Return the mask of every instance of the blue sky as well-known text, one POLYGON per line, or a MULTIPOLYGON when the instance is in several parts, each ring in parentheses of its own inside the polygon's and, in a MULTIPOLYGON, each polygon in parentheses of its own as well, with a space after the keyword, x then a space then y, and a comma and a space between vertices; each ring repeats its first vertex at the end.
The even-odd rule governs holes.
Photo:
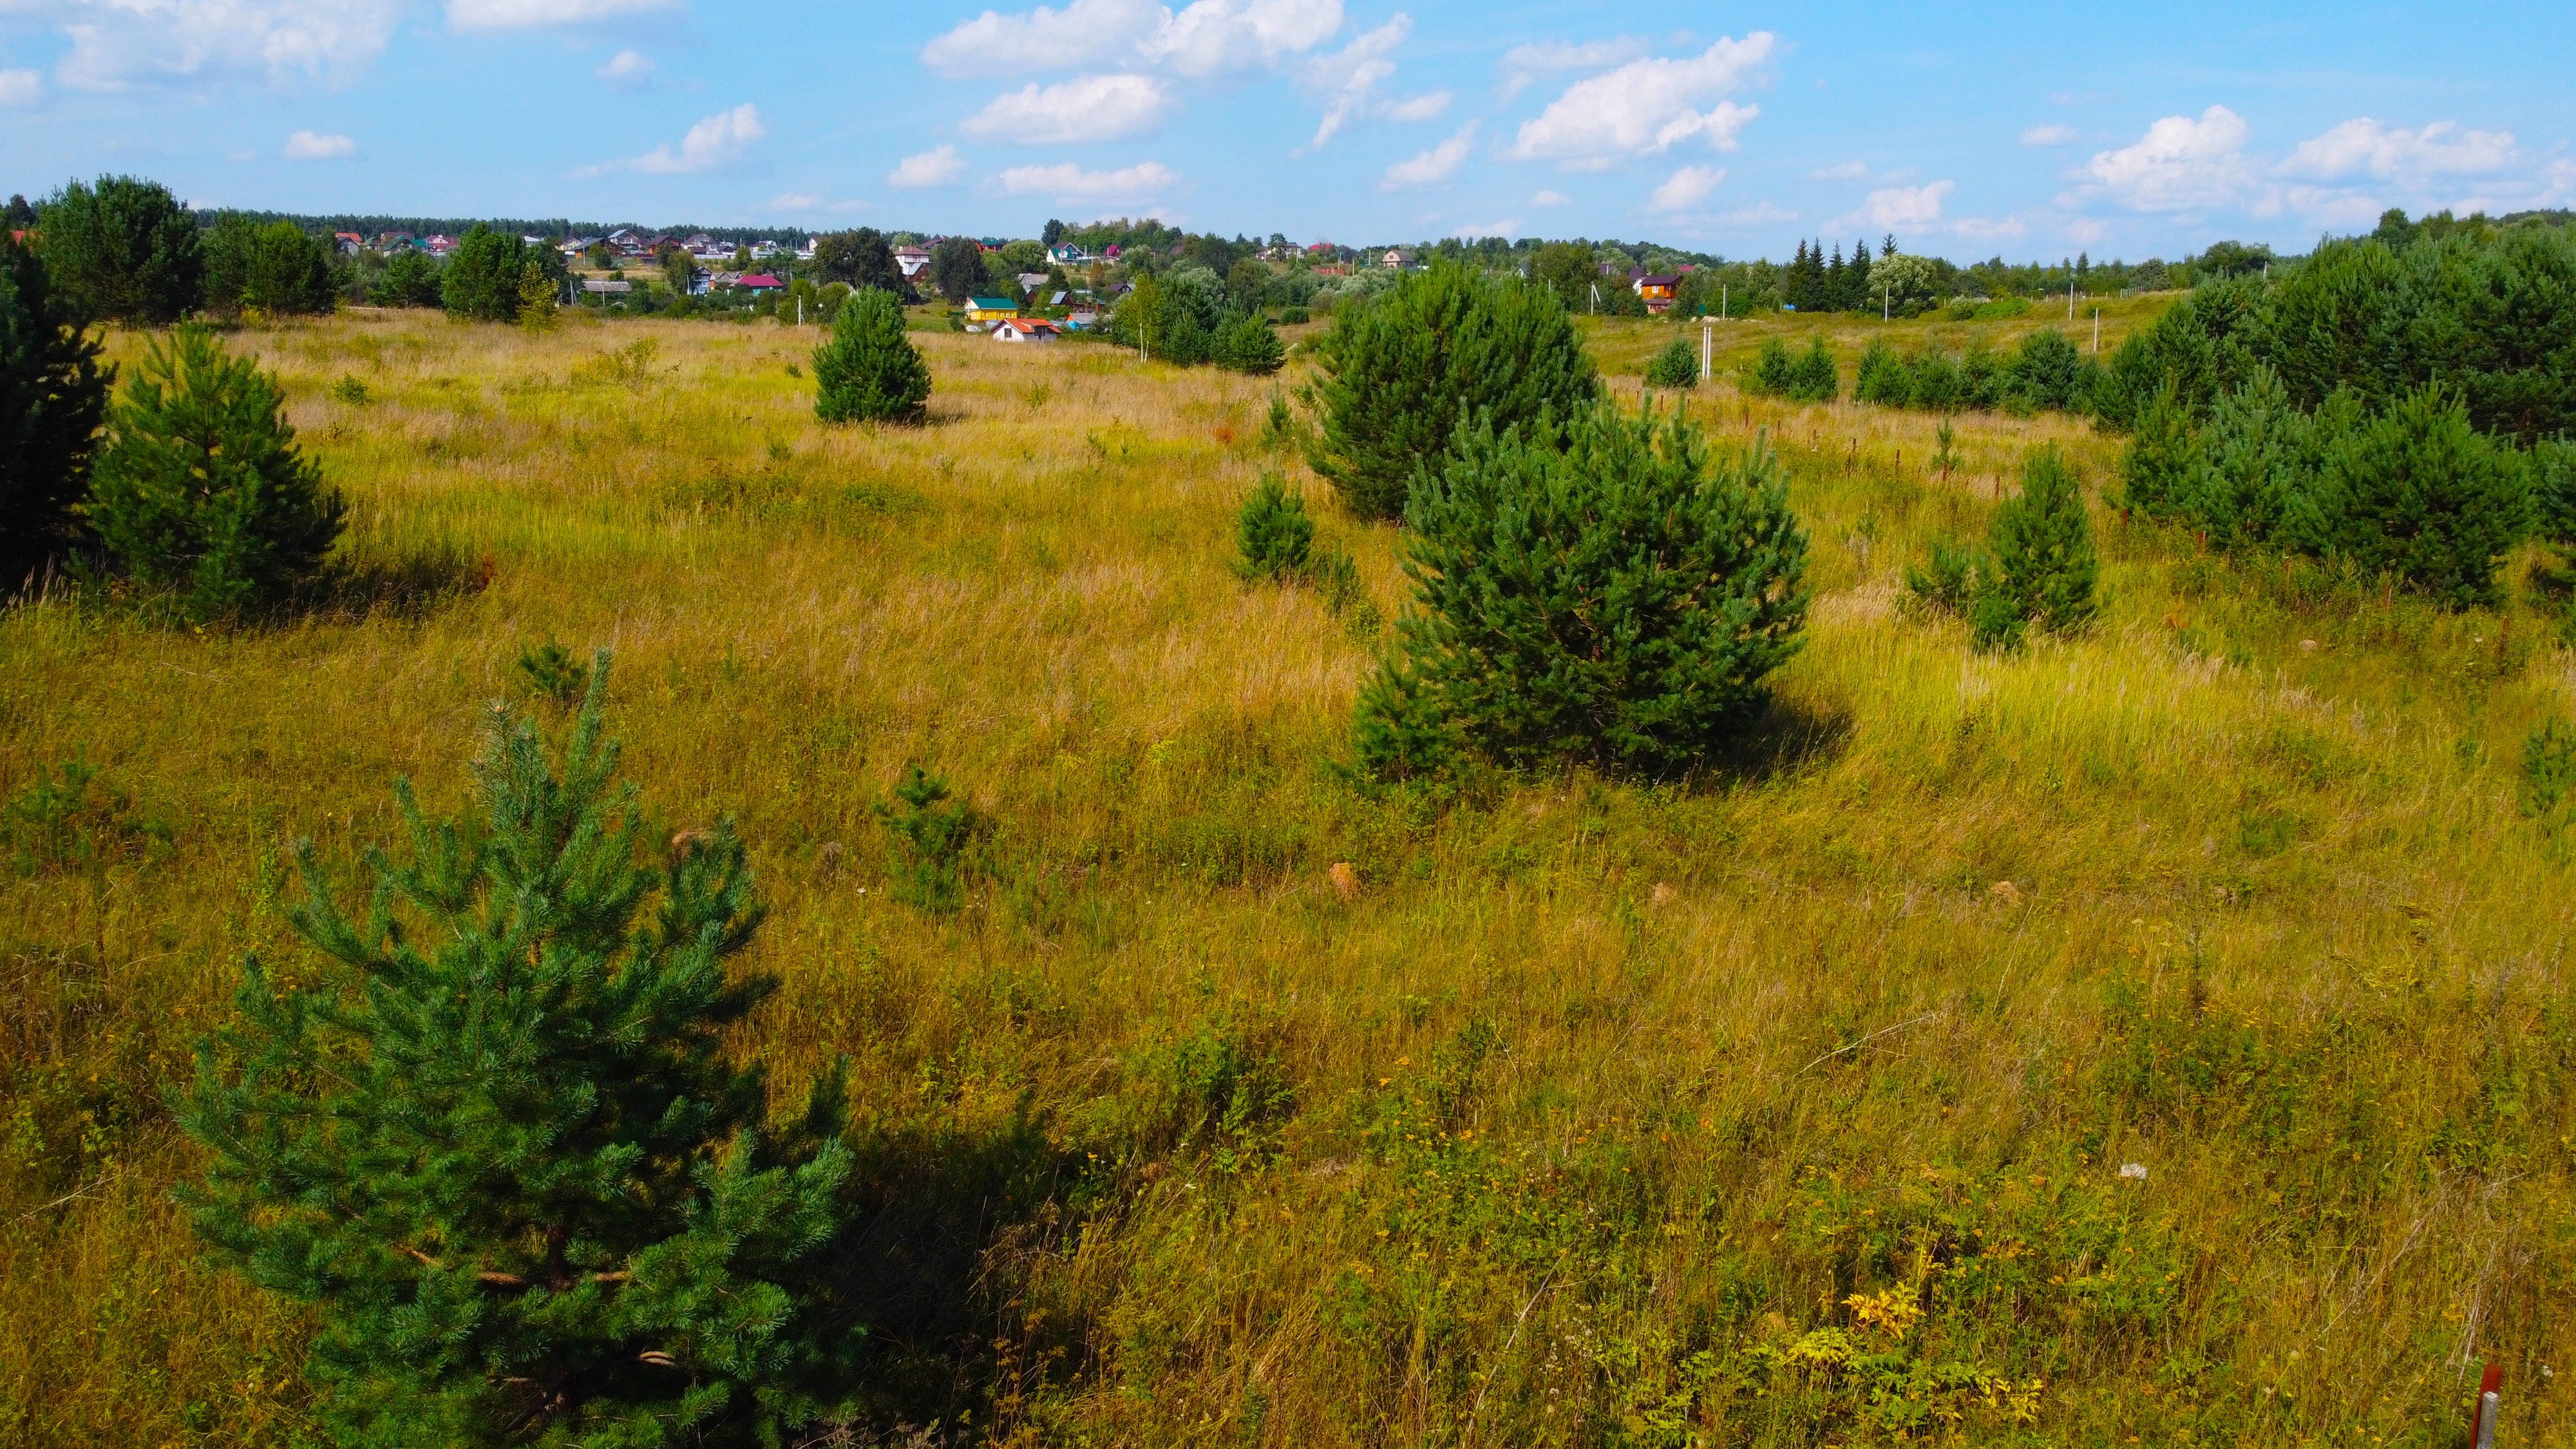
POLYGON ((2365 229, 2380 208, 2576 206, 2576 104, 2563 73, 2576 48, 2576 8, 2538 5, 2127 5, 2061 10, 2009 5, 1451 3, 1447 0, 1083 0, 1013 9, 781 0, 0 0, 0 188, 40 195, 72 176, 134 171, 200 204, 422 215, 508 215, 1034 234, 1045 219, 1152 214, 1191 228, 1357 243, 1485 233, 1661 239, 1730 256, 1785 256, 1799 235, 1897 237, 1905 249, 1959 258, 2175 257, 2227 236, 2301 249, 2323 231, 2365 229))

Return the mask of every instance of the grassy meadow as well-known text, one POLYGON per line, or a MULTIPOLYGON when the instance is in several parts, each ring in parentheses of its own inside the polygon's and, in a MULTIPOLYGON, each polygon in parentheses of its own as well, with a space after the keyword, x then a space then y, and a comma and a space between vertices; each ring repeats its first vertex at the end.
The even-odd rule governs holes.
MULTIPOLYGON (((169 1191, 194 1163, 161 1102, 255 949, 287 976, 311 969, 280 914, 288 843, 307 835, 350 891, 362 848, 397 840, 396 776, 453 810, 491 702, 536 710, 513 665, 530 645, 609 646, 625 772, 668 830, 734 818, 773 912, 749 958, 785 984, 739 1041, 791 1083, 839 1053, 853 1061, 878 1405, 840 1441, 1054 1445, 2454 1445, 2483 1362, 2505 1368, 2504 1443, 2576 1440, 2555 1365, 2576 1363, 2576 1040, 2568 850, 2520 807, 2522 740, 2576 701, 2571 656, 2516 576, 2511 612, 2452 615, 2303 564, 2235 562, 2095 506, 2108 608, 2091 634, 1996 657, 1902 606, 1901 574, 1939 538, 1975 538, 2030 447, 2059 444, 2099 494, 2117 443, 2063 417, 1958 419, 1958 462, 1934 472, 1933 416, 1742 398, 1724 380, 1682 403, 1731 447, 1768 433, 1811 537, 1812 622, 1757 738, 1700 780, 1655 788, 1574 775, 1485 784, 1448 801, 1355 787, 1335 768, 1383 623, 1229 572, 1234 508, 1264 468, 1286 468, 1390 618, 1404 599, 1394 529, 1356 524, 1261 433, 1276 381, 1166 367, 1107 346, 1014 347, 927 331, 933 417, 920 429, 826 429, 811 416, 810 330, 576 319, 543 337, 406 312, 234 333, 282 376, 303 441, 352 503, 350 602, 278 626, 194 632, 63 593, 0 615, 0 797, 21 801, 62 761, 97 768, 77 850, 34 849, 0 881, 0 1438, 29 1448, 303 1443, 299 1313, 206 1266, 169 1191), (944 773, 987 822, 963 912, 933 919, 889 899, 877 803, 911 762, 944 773)), ((1996 325, 1778 318, 1720 328, 1721 362, 1823 326, 1851 362, 1869 334, 2007 344, 2062 311, 1996 325)), ((1669 324, 1585 319, 1586 337, 1626 399, 1669 324)), ((2104 350, 2160 304, 2105 302, 2104 350)))

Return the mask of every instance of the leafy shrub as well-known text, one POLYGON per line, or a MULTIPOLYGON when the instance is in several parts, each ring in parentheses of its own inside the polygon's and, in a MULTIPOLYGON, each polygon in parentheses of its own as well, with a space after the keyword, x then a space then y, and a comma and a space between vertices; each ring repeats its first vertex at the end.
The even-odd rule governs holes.
POLYGON ((982 826, 975 813, 962 802, 950 804, 947 783, 914 764, 893 792, 904 808, 897 810, 879 802, 874 809, 889 835, 891 894, 898 900, 930 914, 950 914, 963 906, 967 853, 982 826))
POLYGON ((919 421, 932 385, 928 367, 905 332, 901 309, 892 293, 878 288, 863 288, 836 311, 830 335, 813 353, 812 362, 817 385, 816 416, 827 422, 919 421))
POLYGON ((1288 490, 1280 473, 1266 470, 1237 514, 1237 572, 1245 578, 1274 580, 1299 576, 1308 564, 1315 524, 1305 511, 1302 497, 1288 490))
POLYGON ((1423 474, 1408 503, 1405 565, 1418 607, 1399 622, 1399 649, 1364 690, 1356 739, 1363 765, 1383 778, 1441 770, 1461 749, 1509 765, 1578 760, 1625 772, 1668 773, 1702 760, 1759 709, 1763 679, 1794 652, 1804 615, 1805 540, 1788 505, 1781 470, 1764 443, 1713 467, 1703 433, 1680 417, 1626 419, 1607 405, 1592 405, 1568 420, 1497 430, 1487 422, 1462 435, 1462 455, 1437 476, 1423 474))
POLYGON ((1685 389, 1694 387, 1699 379, 1699 359, 1687 336, 1677 335, 1647 363, 1643 379, 1648 386, 1685 389))
POLYGON ((199 1045, 197 1074, 176 1115, 210 1160, 203 1183, 186 1193, 198 1235, 259 1287, 314 1306, 317 1334, 305 1363, 324 1431, 334 1443, 770 1443, 847 1405, 861 1344, 829 1268, 849 1252, 844 1095, 838 1068, 811 1085, 799 1115, 774 1121, 762 1070, 727 1047, 776 979, 731 968, 763 919, 740 844, 729 825, 683 833, 665 858, 614 781, 616 746, 600 737, 605 655, 557 776, 535 732, 499 716, 474 774, 481 819, 430 822, 400 787, 412 859, 381 860, 365 914, 354 920, 331 895, 308 842, 297 847, 307 892, 288 920, 324 965, 282 990, 256 958, 245 963, 236 1023, 199 1045))
POLYGON ((1809 349, 1796 360, 1785 394, 1793 401, 1813 403, 1830 403, 1839 396, 1841 387, 1840 375, 1831 351, 1820 334, 1811 341, 1809 349))
POLYGON ((352 374, 344 374, 329 388, 329 395, 333 400, 348 406, 365 406, 373 400, 373 394, 365 382, 352 374))
POLYGON ((2096 612, 2097 563, 2079 482, 2052 445, 2033 453, 2024 464, 2021 492, 1995 512, 1989 528, 1990 565, 1982 571, 1969 612, 1977 646, 1988 649, 2016 645, 2030 627, 2066 633, 2088 624, 2096 612))
POLYGON ((91 524, 120 566, 143 585, 176 592, 186 612, 200 619, 277 604, 317 578, 343 526, 345 504, 297 448, 277 384, 248 358, 231 357, 208 329, 190 324, 151 342, 114 414, 110 441, 97 466, 89 509, 91 524))
POLYGON ((82 535, 74 507, 88 487, 97 434, 107 413, 112 370, 98 366, 99 344, 87 336, 80 315, 55 285, 43 260, 0 235, 0 595, 15 590, 52 557, 73 546, 82 535))
POLYGON ((1307 308, 1300 306, 1286 308, 1282 312, 1280 318, 1282 325, 1304 325, 1312 320, 1307 308))
POLYGON ((1563 419, 1598 394, 1598 374, 1561 306, 1547 288, 1483 276, 1458 267, 1438 266, 1410 276, 1367 305, 1341 308, 1317 349, 1318 374, 1305 393, 1319 430, 1309 460, 1356 515, 1387 519, 1404 511, 1409 483, 1420 472, 1436 473, 1446 466, 1458 428, 1483 420, 1499 432, 1537 423, 1543 415, 1563 419))

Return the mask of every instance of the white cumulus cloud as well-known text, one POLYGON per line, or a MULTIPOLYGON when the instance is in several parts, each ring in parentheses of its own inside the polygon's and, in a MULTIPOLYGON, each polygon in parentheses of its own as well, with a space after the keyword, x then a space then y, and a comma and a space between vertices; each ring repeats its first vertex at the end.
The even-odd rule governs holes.
POLYGON ((2079 134, 2073 126, 2062 124, 2044 124, 2028 128, 2021 133, 2020 140, 2025 145, 2045 147, 2064 145, 2075 141, 2079 134))
POLYGON ((1265 67, 1286 55, 1306 52, 1330 39, 1342 27, 1342 0, 1198 0, 1174 16, 1168 16, 1141 47, 1148 63, 1167 65, 1180 74, 1202 77, 1265 67))
POLYGON ((44 84, 39 72, 22 69, 0 69, 0 106, 19 107, 34 105, 43 96, 44 84))
POLYGON ((1867 177, 1869 168, 1866 163, 1857 160, 1812 170, 1809 174, 1812 179, 1823 180, 1855 180, 1867 177))
POLYGON ((595 176, 609 171, 626 170, 655 175, 683 174, 709 171, 732 161, 767 134, 755 105, 748 103, 703 118, 691 127, 676 150, 667 142, 644 155, 625 162, 607 163, 579 169, 575 176, 595 176))
POLYGON ((1708 197, 1725 180, 1726 170, 1702 165, 1689 165, 1680 168, 1654 191, 1648 203, 1649 210, 1660 214, 1692 210, 1708 197))
POLYGON ((2357 118, 2342 123, 2298 146, 2280 168, 2287 175, 2331 181, 2365 174, 2378 179, 2417 179, 2438 175, 2469 175, 2495 172, 2511 165, 2517 158, 2515 138, 2509 131, 2463 131, 2455 121, 2434 122, 2416 130, 2386 127, 2372 118, 2357 118))
POLYGON ((904 158, 887 177, 888 184, 901 188, 916 189, 939 187, 953 184, 964 172, 965 164, 953 144, 943 144, 931 150, 904 158))
POLYGON ((1542 189, 1534 194, 1531 200, 1532 206, 1549 207, 1568 205, 1573 198, 1551 189, 1542 189))
POLYGON ((352 79, 384 51, 402 8, 402 0, 65 0, 49 5, 0 0, 0 13, 22 12, 58 18, 72 45, 56 67, 56 79, 75 90, 114 90, 140 84, 191 83, 242 78, 278 82, 302 78, 336 85, 352 79))
POLYGON ((1453 93, 1444 90, 1414 97, 1389 105, 1385 112, 1387 119, 1402 122, 1418 122, 1436 119, 1447 111, 1454 98, 1453 93))
POLYGON ((1390 166, 1380 182, 1379 190, 1387 192, 1440 185, 1452 179, 1468 157, 1478 123, 1473 121, 1435 146, 1407 160, 1390 166))
POLYGON ((1625 158, 1660 153, 1678 142, 1698 135, 1720 150, 1733 150, 1738 131, 1759 114, 1758 108, 1718 99, 1756 79, 1775 48, 1772 34, 1755 31, 1743 39, 1721 38, 1698 57, 1641 59, 1572 85, 1538 116, 1522 124, 1510 154, 1524 160, 1556 160, 1576 168, 1597 168, 1625 158), (1704 113, 1699 107, 1714 99, 1719 104, 1704 113))
POLYGON ((1017 92, 1005 92, 959 125, 966 135, 1036 144, 1089 143, 1125 138, 1150 130, 1162 120, 1170 98, 1158 80, 1134 74, 1083 76, 1052 85, 1030 84, 1017 92))
POLYGON ((351 137, 339 134, 319 134, 310 130, 298 130, 290 135, 283 148, 283 154, 290 159, 305 160, 339 159, 353 155, 356 148, 351 137))
POLYGON ((1303 79, 1309 89, 1325 98, 1326 112, 1310 145, 1320 148, 1350 121, 1378 104, 1376 89, 1396 72, 1391 54, 1409 34, 1412 23, 1408 14, 1399 13, 1388 22, 1357 36, 1338 53, 1318 58, 1307 67, 1303 79))
POLYGON ((649 83, 657 69, 656 62, 632 48, 620 51, 594 73, 598 78, 618 87, 629 89, 641 88, 649 83))
POLYGON ((1944 201, 1956 189, 1953 181, 1941 180, 1914 187, 1890 187, 1873 190, 1866 196, 1859 214, 1871 227, 1929 229, 1940 222, 1944 201))
POLYGON ((1508 237, 1518 232, 1523 224, 1518 218, 1486 223, 1473 223, 1460 226, 1453 231, 1452 235, 1462 239, 1475 239, 1485 237, 1508 237))
POLYGON ((447 12, 450 25, 461 32, 539 28, 593 23, 671 7, 675 0, 449 0, 447 12))
POLYGON ((1013 195, 1044 194, 1063 202, 1109 202, 1146 199, 1163 192, 1178 180, 1178 174, 1163 164, 1151 161, 1115 170, 1087 170, 1071 162, 1008 168, 998 177, 1004 191, 1013 195))
POLYGON ((2246 197, 2256 187, 2253 171, 2244 151, 2250 130, 2243 118, 2223 105, 2212 104, 2198 118, 2171 116, 2156 120, 2138 142, 2124 148, 2096 153, 2082 170, 2094 188, 2134 211, 2171 212, 2230 205, 2246 197))

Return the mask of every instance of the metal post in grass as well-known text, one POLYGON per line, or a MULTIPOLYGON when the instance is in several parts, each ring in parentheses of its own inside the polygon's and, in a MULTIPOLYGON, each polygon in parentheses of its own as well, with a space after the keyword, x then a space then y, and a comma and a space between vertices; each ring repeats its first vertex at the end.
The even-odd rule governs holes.
POLYGON ((1703 316, 1703 330, 1700 379, 1705 382, 1712 377, 1713 324, 1703 316))
POLYGON ((2490 1362, 2484 1366, 2478 1396, 2473 1409, 2471 1440, 2472 1449, 2494 1449, 2496 1425, 2500 1403, 2501 1368, 2490 1362))

